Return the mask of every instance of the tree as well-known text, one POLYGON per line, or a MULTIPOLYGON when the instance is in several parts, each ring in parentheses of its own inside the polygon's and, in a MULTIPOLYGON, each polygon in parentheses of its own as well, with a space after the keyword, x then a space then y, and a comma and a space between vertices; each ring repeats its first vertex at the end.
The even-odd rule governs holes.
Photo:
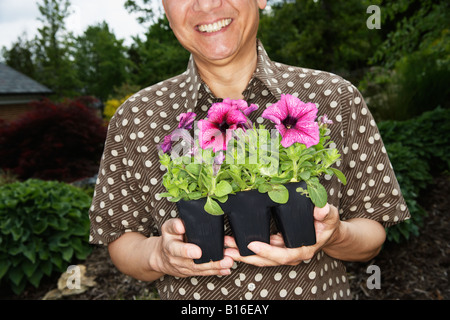
POLYGON ((186 70, 189 57, 189 52, 182 47, 170 29, 169 23, 166 17, 160 17, 156 23, 152 25, 146 35, 146 39, 134 38, 134 42, 129 49, 129 55, 134 64, 133 72, 134 82, 142 87, 147 86, 181 73, 186 70))
POLYGON ((35 60, 33 47, 35 46, 32 41, 25 39, 26 35, 24 35, 19 37, 16 42, 14 42, 9 50, 5 47, 2 48, 2 55, 4 58, 7 65, 20 72, 32 78, 36 78, 36 69, 34 60, 35 60))
POLYGON ((314 1, 310 0, 295 0, 293 1, 270 1, 271 7, 261 12, 261 21, 258 35, 272 59, 287 64, 329 71, 348 77, 350 81, 358 82, 360 75, 355 71, 362 70, 367 67, 367 61, 381 40, 379 31, 369 30, 366 26, 367 15, 366 11, 370 1, 351 0, 345 1, 321 0, 314 1))
POLYGON ((405 56, 417 51, 422 51, 431 50, 438 54, 440 59, 444 59, 449 60, 449 38, 448 34, 450 26, 450 6, 448 1, 437 0, 403 0, 399 1, 387 0, 383 0, 381 4, 383 8, 383 42, 378 48, 370 60, 371 64, 380 64, 388 68, 392 68, 396 62, 400 60, 405 56))
POLYGON ((131 13, 136 13, 140 15, 137 17, 137 21, 141 24, 151 23, 150 24, 156 23, 158 18, 162 15, 162 11, 160 6, 160 2, 158 0, 156 3, 152 0, 127 0, 123 6, 131 13))
POLYGON ((70 0, 43 0, 42 4, 37 3, 41 15, 38 19, 43 23, 43 27, 38 29, 38 34, 34 40, 36 53, 36 76, 37 80, 52 89, 59 97, 76 95, 77 81, 72 62, 70 58, 70 44, 69 35, 66 31, 65 22, 66 18, 71 14, 70 9, 70 0))
POLYGON ((129 12, 139 14, 137 21, 144 26, 148 25, 148 31, 145 35, 145 40, 138 37, 133 38, 134 42, 129 49, 128 54, 132 62, 134 63, 133 74, 134 83, 142 87, 153 84, 185 71, 189 57, 189 52, 182 47, 172 32, 168 21, 163 12, 160 2, 155 3, 153 0, 127 0, 124 5, 129 12))
POLYGON ((366 75, 361 87, 374 114, 379 119, 388 119, 405 120, 437 107, 450 108, 450 91, 448 85, 450 81, 450 39, 449 34, 450 22, 450 10, 448 1, 438 0, 383 0, 380 5, 382 9, 382 30, 383 41, 370 59, 371 72, 366 75))
POLYGON ((128 81, 128 73, 131 63, 125 54, 127 49, 123 44, 123 40, 118 40, 115 35, 109 28, 108 23, 104 22, 97 25, 88 27, 82 36, 78 37, 75 42, 76 47, 74 52, 75 64, 78 77, 82 84, 82 92, 86 95, 93 95, 99 98, 105 102, 113 92, 115 87, 119 87, 128 81))

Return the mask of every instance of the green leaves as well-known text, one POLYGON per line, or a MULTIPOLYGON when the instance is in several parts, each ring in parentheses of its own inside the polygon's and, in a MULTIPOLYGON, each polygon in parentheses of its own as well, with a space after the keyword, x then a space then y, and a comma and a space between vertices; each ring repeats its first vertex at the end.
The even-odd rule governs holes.
POLYGON ((272 201, 276 202, 277 203, 283 204, 287 202, 289 198, 289 193, 287 189, 284 185, 274 185, 272 188, 272 190, 268 192, 268 194, 272 201))
POLYGON ((205 211, 213 215, 220 215, 224 214, 224 213, 222 209, 218 203, 210 197, 207 197, 206 203, 204 207, 205 211))
POLYGON ((222 197, 229 194, 233 191, 232 187, 228 181, 223 180, 219 182, 219 183, 216 187, 215 191, 215 195, 218 197, 222 197))
POLYGON ((319 179, 315 178, 313 178, 307 181, 307 190, 312 202, 318 207, 323 208, 327 203, 327 193, 325 188, 320 184, 319 179))
POLYGON ((347 181, 345 175, 339 170, 334 168, 330 168, 339 180, 345 185, 347 184, 347 181))
POLYGON ((199 175, 201 171, 201 166, 200 164, 196 164, 193 163, 186 165, 185 170, 195 176, 199 176, 199 175))
POLYGON ((64 272, 68 265, 74 258, 85 259, 91 251, 88 240, 90 222, 88 214, 92 199, 82 190, 63 183, 35 180, 24 181, 0 186, 1 195, 0 202, 0 280, 7 282, 15 293, 20 294, 25 287, 29 283, 37 287, 44 275, 50 276, 54 271, 64 272))

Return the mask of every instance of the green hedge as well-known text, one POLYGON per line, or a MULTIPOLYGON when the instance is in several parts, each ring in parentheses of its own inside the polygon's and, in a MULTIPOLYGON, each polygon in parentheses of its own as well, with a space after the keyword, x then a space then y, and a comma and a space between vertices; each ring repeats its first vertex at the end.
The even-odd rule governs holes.
POLYGON ((76 259, 84 260, 92 250, 88 243, 89 231, 89 218, 88 213, 92 198, 79 188, 59 182, 35 180, 31 179, 24 182, 17 182, 0 186, 0 283, 7 283, 16 294, 20 294, 29 283, 37 287, 44 276, 50 276, 55 272, 65 272, 70 262, 76 259))
POLYGON ((426 210, 418 204, 420 194, 432 183, 434 176, 448 172, 450 167, 450 160, 448 156, 450 152, 449 134, 450 122, 450 110, 439 107, 432 111, 425 112, 421 116, 404 121, 385 121, 378 123, 381 134, 404 196, 411 214, 411 219, 388 229, 388 241, 400 242, 403 238, 407 239, 412 235, 418 235, 420 226, 426 221, 426 210))

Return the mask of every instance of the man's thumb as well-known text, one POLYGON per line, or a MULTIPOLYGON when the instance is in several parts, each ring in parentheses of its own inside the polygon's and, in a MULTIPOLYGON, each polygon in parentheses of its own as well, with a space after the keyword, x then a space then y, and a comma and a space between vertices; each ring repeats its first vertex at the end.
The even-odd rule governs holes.
POLYGON ((328 216, 330 212, 330 205, 327 203, 323 208, 315 207, 314 212, 314 216, 315 220, 322 221, 324 221, 328 216))

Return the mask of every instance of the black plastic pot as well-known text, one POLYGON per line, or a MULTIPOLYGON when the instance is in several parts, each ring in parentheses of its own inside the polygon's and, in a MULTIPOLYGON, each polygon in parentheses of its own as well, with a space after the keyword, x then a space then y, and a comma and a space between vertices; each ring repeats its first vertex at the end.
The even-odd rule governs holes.
POLYGON ((200 259, 193 259, 196 264, 206 263, 212 261, 218 261, 223 259, 224 255, 224 216, 215 216, 208 213, 203 209, 207 199, 200 199, 198 200, 185 201, 181 200, 177 204, 180 218, 183 220, 186 231, 186 240, 190 243, 198 245, 202 251, 202 255, 200 259))
POLYGON ((254 255, 254 252, 247 248, 248 244, 254 241, 258 241, 268 243, 270 242, 270 227, 271 211, 270 206, 272 202, 267 194, 260 193, 256 190, 249 190, 251 191, 239 192, 234 195, 229 195, 227 202, 221 205, 229 220, 231 229, 241 256, 245 256, 254 255))
POLYGON ((316 238, 313 213, 314 209, 314 205, 309 198, 295 191, 299 186, 306 190, 306 183, 302 181, 303 182, 288 184, 285 185, 289 192, 289 199, 286 204, 276 205, 273 209, 274 216, 277 227, 280 233, 282 234, 286 247, 291 248, 314 245, 316 242, 316 238))
POLYGON ((246 256, 255 254, 247 248, 248 244, 253 241, 258 241, 268 243, 270 242, 270 220, 272 215, 279 231, 282 234, 286 247, 291 248, 314 245, 316 241, 313 212, 314 206, 311 200, 295 190, 299 187, 306 189, 306 182, 299 182, 285 185, 289 192, 289 199, 287 203, 283 204, 279 204, 272 201, 268 194, 259 192, 255 190, 240 192, 235 195, 230 195, 226 203, 221 205, 223 209, 228 216, 231 228, 241 255, 246 256))
MULTIPOLYGON (((316 241, 313 213, 314 206, 309 198, 296 191, 298 187, 306 188, 306 184, 302 182, 285 185, 289 192, 289 201, 285 204, 279 204, 272 201, 267 193, 261 193, 255 190, 240 192, 234 195, 229 195, 227 202, 220 205, 228 218, 230 226, 241 256, 247 256, 255 254, 246 246, 254 241, 270 243, 270 223, 272 214, 279 231, 283 237, 286 247, 291 248, 314 245, 316 241)), ((186 229, 186 235, 188 242, 198 245, 202 250, 202 258, 194 261, 200 263, 223 260, 224 242, 224 216, 213 216, 204 211, 205 199, 189 201, 179 201, 177 205, 179 210, 180 217, 184 222, 186 229)))

